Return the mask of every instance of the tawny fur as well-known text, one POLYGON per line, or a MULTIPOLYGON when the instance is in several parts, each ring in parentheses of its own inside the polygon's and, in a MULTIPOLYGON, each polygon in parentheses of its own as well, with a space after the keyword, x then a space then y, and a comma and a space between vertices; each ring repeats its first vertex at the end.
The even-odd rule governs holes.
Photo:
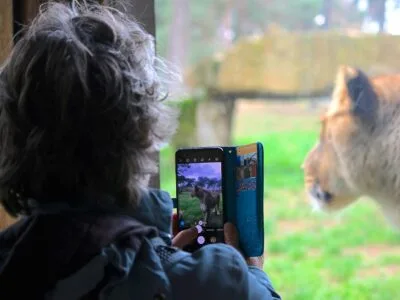
MULTIPOLYGON (((375 92, 378 105, 373 118, 361 121, 358 115, 352 112, 356 103, 349 96, 347 82, 358 75, 358 70, 343 65, 338 72, 335 87, 328 110, 324 117, 319 141, 316 145, 308 154, 303 164, 305 177, 305 189, 312 196, 314 203, 318 208, 328 211, 339 210, 354 202, 362 196, 368 196, 378 203, 389 222, 395 227, 400 229, 400 75, 391 75, 368 78, 375 92), (318 191, 327 192, 331 196, 328 200, 324 199, 318 191)), ((357 101, 364 101, 362 93, 357 101)))
POLYGON ((214 196, 212 192, 205 189, 196 185, 193 189, 191 195, 191 197, 196 197, 199 199, 200 209, 201 210, 204 217, 204 222, 206 225, 208 221, 211 213, 211 211, 215 209, 216 213, 216 215, 220 215, 220 196, 219 194, 215 195, 214 196))

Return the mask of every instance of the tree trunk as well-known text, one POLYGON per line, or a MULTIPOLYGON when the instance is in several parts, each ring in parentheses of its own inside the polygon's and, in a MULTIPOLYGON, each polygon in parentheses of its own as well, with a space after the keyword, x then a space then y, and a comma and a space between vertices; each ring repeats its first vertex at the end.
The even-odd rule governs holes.
MULTIPOLYGON (((189 60, 190 38, 190 1, 186 0, 171 0, 172 10, 172 21, 169 30, 169 41, 167 47, 167 58, 174 68, 178 69, 179 73, 183 74, 187 66, 189 60)), ((186 88, 181 84, 183 83, 176 82, 169 87, 171 95, 178 98, 182 96, 186 88)))
POLYGON ((370 0, 369 3, 369 14, 372 18, 378 22, 379 26, 379 33, 381 33, 385 31, 386 16, 386 0, 370 0))
POLYGON ((222 16, 217 29, 216 42, 220 46, 216 48, 220 51, 222 51, 229 47, 232 43, 234 38, 234 20, 235 4, 235 0, 227 0, 223 9, 222 16))
POLYGON ((199 103, 197 107, 196 116, 197 142, 199 146, 224 146, 232 144, 232 131, 233 115, 235 103, 235 99, 225 98, 227 99, 217 98, 210 98, 199 103))
POLYGON ((379 32, 381 33, 385 31, 386 15, 386 0, 381 0, 380 2, 379 0, 377 11, 377 19, 379 26, 379 32))
POLYGON ((325 0, 323 1, 322 10, 322 14, 325 18, 325 22, 322 26, 323 29, 327 30, 330 28, 331 24, 332 15, 333 7, 333 0, 325 0))
MULTIPOLYGON (((232 124, 234 109, 234 99, 225 98, 222 96, 215 97, 209 95, 207 100, 200 101, 197 107, 196 118, 197 142, 199 146, 207 146, 230 145, 232 142, 232 124)), ((216 38, 216 42, 220 46, 216 48, 222 51, 231 46, 233 41, 234 27, 234 14, 235 8, 238 4, 237 0, 227 0, 224 5, 223 12, 218 28, 216 38)))

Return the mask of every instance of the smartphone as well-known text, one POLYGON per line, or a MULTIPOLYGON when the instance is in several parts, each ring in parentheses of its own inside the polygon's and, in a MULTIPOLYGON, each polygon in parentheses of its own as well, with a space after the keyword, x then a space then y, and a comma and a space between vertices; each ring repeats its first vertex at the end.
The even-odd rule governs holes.
POLYGON ((184 250, 192 252, 208 244, 224 242, 224 235, 223 228, 225 220, 225 214, 223 194, 223 188, 224 152, 222 148, 218 147, 206 147, 204 148, 196 148, 180 149, 176 151, 175 160, 176 168, 176 190, 177 200, 178 230, 180 231, 188 228, 195 227, 198 231, 197 239, 192 244, 187 246, 184 250))

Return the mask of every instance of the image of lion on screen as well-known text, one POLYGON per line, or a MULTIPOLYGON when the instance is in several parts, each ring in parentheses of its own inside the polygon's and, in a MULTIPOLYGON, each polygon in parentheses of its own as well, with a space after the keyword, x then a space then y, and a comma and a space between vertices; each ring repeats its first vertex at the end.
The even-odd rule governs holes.
POLYGON ((177 175, 178 194, 181 218, 184 223, 184 227, 188 227, 198 225, 211 228, 223 226, 223 210, 222 187, 222 174, 220 162, 205 162, 203 163, 192 163, 178 164, 177 169, 177 175))

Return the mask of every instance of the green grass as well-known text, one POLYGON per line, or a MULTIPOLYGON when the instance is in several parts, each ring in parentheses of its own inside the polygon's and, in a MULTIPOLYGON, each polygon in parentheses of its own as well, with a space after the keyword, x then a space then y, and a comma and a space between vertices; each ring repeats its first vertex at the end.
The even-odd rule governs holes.
MULTIPOLYGON (((273 104, 263 105, 256 103, 252 105, 241 105, 236 116, 234 139, 236 145, 259 141, 263 143, 265 152, 265 221, 266 259, 265 270, 276 288, 285 300, 319 299, 323 300, 338 299, 374 299, 385 300, 400 299, 400 234, 392 231, 386 223, 374 202, 369 199, 362 199, 345 210, 334 215, 313 212, 306 201, 303 189, 303 176, 300 166, 307 152, 315 142, 318 135, 318 114, 306 110, 304 104, 273 104), (383 267, 398 269, 397 273, 381 274, 378 270, 383 267), (379 245, 380 249, 377 253, 369 253, 374 245, 379 245)), ((173 150, 166 148, 161 153, 161 173, 162 187, 174 195, 175 183, 172 174, 174 169, 173 150)))
POLYGON ((195 226, 196 222, 202 219, 202 213, 200 209, 198 200, 193 198, 190 196, 190 192, 182 192, 179 194, 180 204, 180 212, 181 210, 184 215, 185 222, 191 224, 190 226, 195 226))
MULTIPOLYGON (((204 221, 202 212, 201 211, 198 198, 191 197, 191 192, 186 192, 184 191, 179 194, 180 204, 180 211, 183 213, 185 222, 191 226, 195 226, 199 220, 204 221)), ((214 226, 221 227, 223 224, 223 219, 218 216, 214 215, 214 211, 209 218, 208 225, 212 227, 214 226)), ((223 204, 221 200, 220 206, 221 208, 223 204)))

